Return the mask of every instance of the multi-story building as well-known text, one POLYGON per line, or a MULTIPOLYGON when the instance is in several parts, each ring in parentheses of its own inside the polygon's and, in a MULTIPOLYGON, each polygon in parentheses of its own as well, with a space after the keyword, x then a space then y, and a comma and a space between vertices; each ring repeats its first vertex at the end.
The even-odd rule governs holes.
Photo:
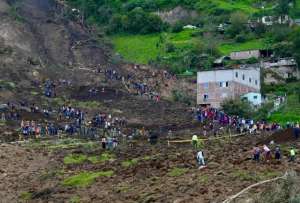
POLYGON ((241 96, 251 92, 256 93, 260 93, 261 82, 260 81, 260 67, 249 67, 245 68, 222 70, 206 71, 202 72, 198 72, 197 77, 197 104, 202 105, 210 106, 215 108, 219 108, 222 102, 227 99, 234 98, 240 98, 241 96))

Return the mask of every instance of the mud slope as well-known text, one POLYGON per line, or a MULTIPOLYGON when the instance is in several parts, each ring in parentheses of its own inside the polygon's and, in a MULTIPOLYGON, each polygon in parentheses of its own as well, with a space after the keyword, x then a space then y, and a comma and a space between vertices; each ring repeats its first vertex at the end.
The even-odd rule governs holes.
POLYGON ((0 68, 1 74, 0 79, 3 81, 12 81, 24 87, 30 86, 30 81, 35 80, 41 80, 45 78, 69 77, 73 77, 74 80, 81 81, 79 76, 73 73, 75 69, 82 67, 94 68, 107 65, 109 57, 111 53, 109 48, 103 44, 100 45, 93 39, 84 26, 75 21, 68 20, 65 16, 65 8, 58 4, 53 0, 26 0, 18 1, 0 0, 0 68))

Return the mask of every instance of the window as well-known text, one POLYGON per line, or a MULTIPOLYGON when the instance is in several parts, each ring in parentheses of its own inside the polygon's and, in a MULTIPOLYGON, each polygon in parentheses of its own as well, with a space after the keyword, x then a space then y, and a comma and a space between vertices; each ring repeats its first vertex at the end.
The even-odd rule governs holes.
POLYGON ((207 101, 209 97, 209 95, 208 94, 204 94, 203 98, 205 102, 206 101, 207 101))
POLYGON ((255 85, 258 85, 258 81, 256 79, 255 81, 255 85))
POLYGON ((229 86, 229 82, 228 81, 226 82, 220 82, 219 85, 221 87, 228 87, 229 86))
POLYGON ((243 73, 242 78, 244 81, 245 79, 245 75, 243 73))
POLYGON ((258 98, 258 96, 253 96, 253 99, 257 100, 258 98))
POLYGON ((252 81, 251 77, 250 79, 249 77, 249 83, 253 82, 252 81))
POLYGON ((238 72, 236 72, 235 75, 236 78, 238 78, 238 72))

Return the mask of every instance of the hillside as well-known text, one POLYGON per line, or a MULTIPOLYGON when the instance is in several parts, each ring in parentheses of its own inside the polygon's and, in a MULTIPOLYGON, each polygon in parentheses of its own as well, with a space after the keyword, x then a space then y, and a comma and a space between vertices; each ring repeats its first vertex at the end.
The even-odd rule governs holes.
MULTIPOLYGON (((257 15, 262 15, 261 5, 272 14, 279 0, 262 1, 250 0, 110 0, 0 0, 0 181, 0 202, 7 203, 197 203, 219 203, 257 182, 277 178, 275 182, 257 186, 237 197, 233 202, 274 203, 290 203, 299 198, 300 162, 296 150, 296 161, 291 158, 291 148, 300 149, 299 139, 295 137, 293 128, 281 129, 274 123, 259 120, 254 133, 244 118, 229 115, 221 110, 196 107, 196 77, 192 73, 201 70, 211 70, 214 59, 232 51, 276 46, 281 55, 299 57, 300 42, 298 26, 275 25, 257 33, 244 24, 257 15), (271 161, 261 150, 260 161, 253 160, 253 150, 256 145, 263 151, 268 144, 272 153, 271 161), (219 32, 215 26, 228 23, 228 32, 219 32), (273 158, 275 147, 280 147, 281 159, 277 161, 273 158), (204 166, 197 161, 198 151, 203 151, 204 166), (182 29, 185 24, 196 25, 197 29, 182 29), (196 143, 190 139, 198 135, 196 143), (274 186, 276 194, 271 193, 274 186)), ((286 84, 264 86, 266 92, 273 95, 281 95, 287 92, 287 103, 270 117, 268 121, 279 121, 283 123, 292 119, 298 120, 299 104, 296 97, 299 81, 286 84)), ((298 4, 292 3, 287 12, 295 17, 298 4)), ((261 113, 260 109, 249 113, 254 114, 261 113)), ((267 115, 269 109, 263 110, 267 115)))

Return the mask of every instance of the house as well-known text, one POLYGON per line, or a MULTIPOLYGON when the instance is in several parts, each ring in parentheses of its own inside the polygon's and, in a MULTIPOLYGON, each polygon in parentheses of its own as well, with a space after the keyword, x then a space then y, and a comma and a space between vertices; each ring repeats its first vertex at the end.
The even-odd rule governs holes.
POLYGON ((275 59, 262 62, 261 63, 261 67, 264 69, 265 73, 265 83, 268 84, 275 84, 280 82, 284 82, 284 80, 293 78, 300 79, 300 74, 297 63, 296 63, 295 59, 291 58, 282 58, 278 59, 275 59))
POLYGON ((249 92, 251 93, 248 93, 242 96, 241 98, 246 100, 252 104, 252 105, 256 106, 260 106, 262 103, 262 97, 261 93, 253 92, 249 92))
POLYGON ((260 93, 260 68, 254 66, 245 68, 222 70, 206 71, 197 73, 197 104, 205 106, 210 106, 215 108, 219 108, 222 102, 227 99, 233 98, 240 98, 241 96, 251 92, 260 93))
POLYGON ((259 58, 261 55, 260 50, 251 50, 247 51, 244 51, 232 52, 230 55, 231 60, 244 60, 252 58, 259 58))

